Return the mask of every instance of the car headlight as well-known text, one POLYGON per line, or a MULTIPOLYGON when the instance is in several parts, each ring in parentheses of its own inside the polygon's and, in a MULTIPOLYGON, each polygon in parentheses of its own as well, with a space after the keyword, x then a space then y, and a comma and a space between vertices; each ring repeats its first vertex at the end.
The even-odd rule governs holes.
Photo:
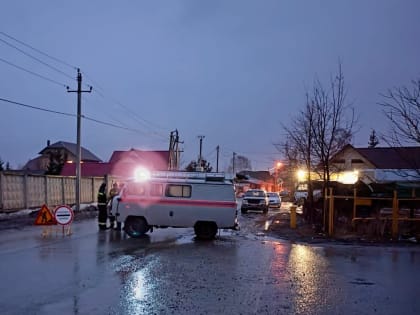
POLYGON ((248 201, 247 200, 243 200, 242 204, 243 203, 244 204, 248 204, 248 201))

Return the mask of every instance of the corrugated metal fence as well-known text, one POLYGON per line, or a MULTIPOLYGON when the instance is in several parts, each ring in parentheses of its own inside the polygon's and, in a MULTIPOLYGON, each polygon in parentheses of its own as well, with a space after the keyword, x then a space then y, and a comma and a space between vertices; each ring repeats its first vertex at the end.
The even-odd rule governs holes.
MULTIPOLYGON (((76 177, 68 177, 44 175, 20 174, 4 171, 0 173, 0 212, 10 212, 22 209, 27 209, 40 207, 45 204, 50 207, 64 204, 69 205, 75 204, 75 193, 76 177)), ((105 178, 102 177, 81 177, 81 203, 89 203, 96 202, 97 194, 99 187, 105 178)))

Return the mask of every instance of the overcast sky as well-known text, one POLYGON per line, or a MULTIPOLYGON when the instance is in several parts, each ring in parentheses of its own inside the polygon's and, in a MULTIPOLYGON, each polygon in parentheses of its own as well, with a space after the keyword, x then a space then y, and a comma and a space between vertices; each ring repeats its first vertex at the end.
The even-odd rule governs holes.
MULTIPOLYGON (((107 162, 114 150, 142 149, 149 150, 168 150, 170 131, 177 129, 183 144, 182 161, 186 164, 199 156, 199 135, 204 136, 202 152, 212 165, 216 165, 216 146, 220 144, 220 167, 226 167, 234 152, 250 159, 254 169, 265 170, 282 157, 272 144, 283 140, 282 124, 287 124, 305 103, 305 91, 310 89, 316 76, 326 86, 341 60, 348 96, 360 118, 353 145, 366 147, 371 129, 384 133, 387 123, 378 104, 381 100, 380 94, 393 87, 408 84, 420 75, 420 0, 306 0, 268 0, 110 1, 32 1, 3 0, 0 13, 0 98, 15 102, 65 113, 76 114, 76 93, 67 93, 65 86, 76 89, 76 66, 83 72, 83 89, 93 86, 93 93, 83 93, 82 115, 123 128, 118 128, 88 120, 82 120, 82 145, 107 162), (14 40, 10 36, 56 59, 50 58, 14 40)), ((29 159, 37 157, 48 141, 66 141, 76 143, 76 118, 33 109, 0 100, 0 158, 14 167, 23 166, 29 159)))

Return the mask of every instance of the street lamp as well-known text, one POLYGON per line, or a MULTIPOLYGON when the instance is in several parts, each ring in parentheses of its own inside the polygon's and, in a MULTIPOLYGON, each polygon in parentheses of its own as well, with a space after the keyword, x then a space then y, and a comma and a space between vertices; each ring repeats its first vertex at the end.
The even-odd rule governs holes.
MULTIPOLYGON (((276 179, 275 187, 276 191, 279 191, 279 174, 280 170, 283 166, 283 163, 279 161, 277 161, 275 167, 275 181, 276 179)), ((282 181, 280 185, 280 190, 282 190, 282 181)))
POLYGON ((307 176, 307 172, 305 170, 301 169, 299 169, 296 174, 298 181, 299 182, 301 182, 305 180, 307 176))

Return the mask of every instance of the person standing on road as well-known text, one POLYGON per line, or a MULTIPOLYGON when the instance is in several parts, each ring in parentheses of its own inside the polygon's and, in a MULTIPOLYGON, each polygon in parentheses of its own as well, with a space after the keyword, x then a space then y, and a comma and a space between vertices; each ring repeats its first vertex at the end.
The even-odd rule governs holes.
MULTIPOLYGON (((111 189, 109 193, 109 207, 111 210, 112 201, 115 196, 119 194, 119 190, 118 183, 116 182, 114 182, 111 189)), ((110 228, 115 229, 117 229, 116 220, 116 219, 115 215, 111 214, 109 215, 110 223, 110 228)))
POLYGON ((108 220, 107 204, 106 185, 105 181, 104 183, 102 183, 99 189, 97 199, 99 213, 98 216, 98 222, 99 230, 106 230, 107 228, 107 218, 108 220))

